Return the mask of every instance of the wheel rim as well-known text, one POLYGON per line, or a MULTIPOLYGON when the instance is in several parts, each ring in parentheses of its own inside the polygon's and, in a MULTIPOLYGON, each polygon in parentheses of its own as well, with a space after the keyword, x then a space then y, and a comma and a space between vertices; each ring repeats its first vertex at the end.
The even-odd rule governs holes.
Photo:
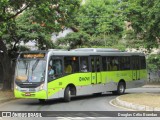
POLYGON ((124 93, 124 85, 120 85, 119 89, 120 93, 124 93))
POLYGON ((69 89, 68 93, 69 99, 71 96, 71 91, 69 89))

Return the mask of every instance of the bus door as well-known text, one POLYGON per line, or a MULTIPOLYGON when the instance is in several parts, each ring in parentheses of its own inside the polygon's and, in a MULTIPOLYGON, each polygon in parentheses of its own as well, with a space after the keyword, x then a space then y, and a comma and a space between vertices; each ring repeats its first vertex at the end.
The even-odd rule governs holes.
POLYGON ((100 56, 91 56, 90 62, 91 64, 91 73, 92 71, 91 75, 92 81, 91 79, 91 84, 100 84, 102 82, 101 79, 101 71, 100 73, 101 69, 101 62, 100 58, 101 60, 100 56))
POLYGON ((140 80, 140 63, 139 56, 132 56, 131 58, 132 72, 132 80, 140 80))

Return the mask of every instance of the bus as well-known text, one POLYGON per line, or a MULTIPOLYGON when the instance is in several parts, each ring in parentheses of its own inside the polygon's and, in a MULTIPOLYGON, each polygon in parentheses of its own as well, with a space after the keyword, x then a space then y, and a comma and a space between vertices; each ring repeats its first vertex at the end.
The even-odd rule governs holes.
POLYGON ((69 51, 52 49, 44 51, 33 51, 23 52, 19 54, 17 61, 15 77, 14 86, 14 94, 16 98, 33 98, 37 99, 41 102, 45 102, 47 99, 62 98, 67 102, 71 101, 71 97, 83 95, 96 94, 100 94, 106 92, 111 92, 114 94, 118 94, 120 95, 125 93, 125 89, 139 87, 144 85, 147 78, 146 63, 145 56, 143 53, 129 52, 123 52, 115 49, 99 48, 81 48, 72 50, 69 51))

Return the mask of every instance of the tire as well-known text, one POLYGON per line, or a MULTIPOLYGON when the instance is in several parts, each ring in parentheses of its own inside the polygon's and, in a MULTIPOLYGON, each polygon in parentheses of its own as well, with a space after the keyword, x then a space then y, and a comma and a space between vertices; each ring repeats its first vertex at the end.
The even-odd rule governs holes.
POLYGON ((69 86, 65 89, 64 96, 64 101, 66 102, 70 102, 71 100, 71 91, 69 86))
POLYGON ((45 103, 47 101, 44 99, 39 99, 39 103, 45 103))
POLYGON ((118 95, 121 95, 125 93, 125 83, 124 82, 120 82, 118 85, 117 91, 118 95))
POLYGON ((113 94, 117 95, 121 95, 125 93, 125 83, 123 82, 119 82, 118 84, 117 91, 112 91, 113 94))

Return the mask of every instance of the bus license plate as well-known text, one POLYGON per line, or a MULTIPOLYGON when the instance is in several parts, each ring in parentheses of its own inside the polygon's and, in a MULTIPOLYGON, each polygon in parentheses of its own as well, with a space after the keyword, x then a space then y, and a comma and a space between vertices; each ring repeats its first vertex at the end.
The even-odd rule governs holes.
POLYGON ((31 96, 31 94, 29 93, 25 93, 25 96, 31 96))

